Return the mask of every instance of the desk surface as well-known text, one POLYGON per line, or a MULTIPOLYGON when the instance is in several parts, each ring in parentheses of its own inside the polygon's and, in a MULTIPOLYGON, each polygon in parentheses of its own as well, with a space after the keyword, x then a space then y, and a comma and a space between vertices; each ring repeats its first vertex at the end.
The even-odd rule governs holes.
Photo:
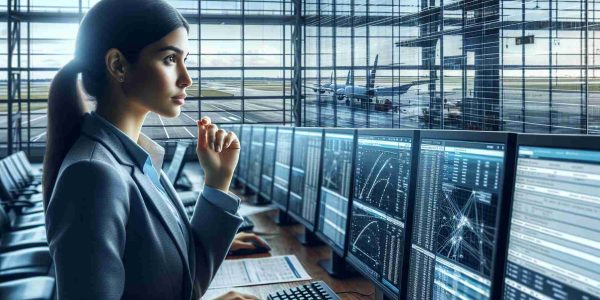
MULTIPOLYGON (((373 285, 367 280, 360 276, 341 280, 332 278, 318 265, 318 261, 330 258, 330 249, 326 246, 317 246, 307 247, 303 246, 295 239, 295 235, 303 233, 303 225, 279 226, 274 223, 272 219, 278 212, 272 211, 251 216, 249 217, 255 224, 254 230, 263 238, 267 240, 272 249, 271 254, 257 254, 238 258, 261 257, 265 257, 271 255, 279 255, 292 254, 296 255, 313 280, 322 280, 328 284, 336 293, 348 291, 354 291, 371 296, 368 297, 353 293, 348 293, 338 294, 341 299, 375 299, 375 291, 373 285)), ((272 292, 296 286, 310 281, 298 281, 289 283, 263 285, 246 287, 234 288, 235 291, 254 295, 262 299, 266 299, 267 295, 272 292)), ((212 299, 223 294, 232 289, 230 288, 222 289, 211 289, 204 295, 203 299, 212 299)))
MULTIPOLYGON (((318 265, 318 261, 331 258, 330 249, 326 246, 317 246, 307 247, 303 246, 296 240, 295 236, 303 233, 304 229, 303 225, 279 226, 274 223, 273 219, 277 214, 276 210, 250 216, 255 225, 254 231, 267 241, 273 250, 268 254, 259 254, 236 257, 240 258, 265 257, 273 255, 280 255, 295 254, 313 280, 324 280, 336 293, 352 291, 361 293, 370 296, 364 296, 354 293, 343 293, 337 295, 343 299, 375 299, 375 290, 373 285, 363 277, 359 276, 345 279, 334 279, 318 265)), ((233 288, 212 289, 207 291, 202 299, 213 299, 231 290, 243 293, 255 295, 261 299, 266 299, 269 293, 293 287, 311 281, 296 281, 296 282, 233 288)), ((193 190, 202 190, 202 180, 199 163, 186 163, 183 171, 193 184, 193 190)), ((237 190, 233 190, 244 202, 245 197, 239 194, 237 190)))

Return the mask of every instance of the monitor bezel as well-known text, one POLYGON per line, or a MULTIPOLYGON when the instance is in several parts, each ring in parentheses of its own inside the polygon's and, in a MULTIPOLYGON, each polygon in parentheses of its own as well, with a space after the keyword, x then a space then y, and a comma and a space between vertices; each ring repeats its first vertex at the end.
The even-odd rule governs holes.
MULTIPOLYGON (((260 154, 258 155, 260 160, 259 164, 261 167, 259 174, 259 179, 258 186, 254 186, 249 179, 250 169, 250 164, 253 159, 254 158, 250 156, 254 153, 251 150, 248 155, 249 155, 247 164, 247 168, 245 185, 246 189, 253 193, 258 193, 259 191, 261 178, 262 168, 262 161, 264 154, 264 139, 266 130, 264 125, 252 125, 252 130, 251 137, 250 148, 252 148, 252 143, 254 142, 254 138, 255 130, 262 130, 262 136, 263 144, 261 147, 260 154)), ((257 135, 261 135, 260 133, 257 135)))
MULTIPOLYGON (((286 213, 288 212, 288 201, 290 190, 289 190, 291 174, 291 165, 289 165, 288 178, 287 182, 288 182, 286 195, 283 201, 286 203, 281 203, 273 198, 274 186, 275 181, 274 179, 275 169, 275 165, 273 172, 272 193, 271 200, 275 205, 278 209, 286 213)), ((279 140, 279 134, 281 130, 290 130, 291 135, 292 135, 290 143, 290 163, 291 164, 293 158, 294 136, 295 127, 283 126, 277 126, 277 137, 279 140)), ((275 164, 277 161, 277 146, 276 148, 275 164)), ((279 142, 276 144, 279 145, 279 142)))
MULTIPOLYGON (((323 128, 315 127, 295 127, 293 138, 293 145, 296 141, 296 135, 298 131, 311 132, 321 132, 321 142, 319 164, 318 187, 316 203, 317 207, 315 211, 315 215, 312 221, 304 219, 301 215, 294 212, 290 209, 291 186, 292 174, 292 170, 294 162, 294 152, 297 147, 292 147, 292 154, 290 170, 290 177, 288 191, 287 208, 288 215, 293 219, 300 223, 308 230, 312 232, 314 231, 316 226, 315 222, 318 211, 319 200, 320 194, 320 188, 322 168, 323 148, 324 136, 324 132, 323 128)), ((304 206, 304 197, 302 200, 304 206)), ((302 151, 306 149, 298 149, 302 151)), ((305 183, 304 181, 303 187, 305 183)))
MULTIPOLYGON (((238 173, 238 181, 245 186, 247 182, 248 168, 249 158, 251 150, 251 146, 247 148, 248 156, 247 161, 242 163, 241 156, 241 151, 238 163, 239 167, 240 165, 240 170, 238 173), (241 164, 245 163, 245 165, 241 164)), ((241 124, 240 130, 241 138, 240 144, 241 144, 243 148, 246 142, 248 142, 244 139, 252 138, 252 133, 253 129, 251 128, 254 126, 247 124, 241 124), (245 137, 244 130, 245 128, 249 128, 250 132, 249 137, 245 137)))
MULTIPOLYGON (((377 278, 370 273, 364 270, 365 267, 372 271, 375 271, 351 253, 348 246, 346 261, 368 279, 376 286, 383 291, 388 298, 395 300, 405 298, 401 296, 405 293, 406 280, 408 272, 408 267, 410 255, 410 248, 412 233, 414 198, 416 190, 416 176, 420 142, 419 137, 419 130, 401 129, 358 129, 356 136, 355 157, 358 157, 358 141, 361 137, 368 136, 379 136, 411 138, 411 161, 409 185, 407 201, 407 206, 404 235, 403 248, 402 267, 399 274, 401 274, 399 292, 396 293, 383 284, 384 275, 378 274, 379 278, 377 278)), ((354 200, 353 198, 350 208, 349 214, 351 217, 354 200)), ((356 174, 356 164, 354 164, 353 174, 356 174)))
POLYGON ((187 141, 178 141, 176 144, 175 152, 174 150, 169 167, 165 173, 166 173, 167 177, 169 176, 168 172, 172 168, 173 160, 174 159, 177 152, 181 147, 185 147, 184 148, 181 160, 180 160, 174 175, 174 177, 172 181, 170 177, 169 180, 171 180, 173 185, 175 185, 175 184, 181 175, 182 172, 186 162, 186 155, 192 143, 191 143, 187 141))
MULTIPOLYGON (((516 170, 518 165, 518 153, 520 146, 555 148, 556 148, 592 151, 600 151, 600 136, 580 135, 562 134, 558 135, 542 134, 519 134, 516 141, 515 148, 514 170, 516 170)), ((502 295, 505 288, 506 266, 508 262, 508 248, 510 241, 510 235, 512 216, 512 208, 514 201, 514 188, 511 195, 511 201, 507 217, 506 239, 505 250, 502 257, 504 264, 498 286, 497 295, 502 295)), ((514 177, 513 175, 511 186, 514 187, 516 180, 516 172, 514 177)))
MULTIPOLYGON (((328 237, 320 231, 319 224, 320 209, 321 203, 321 190, 322 178, 319 187, 316 217, 315 222, 315 229, 314 231, 318 238, 330 247, 332 251, 341 257, 345 258, 347 252, 348 240, 349 237, 348 232, 350 221, 349 215, 352 203, 354 184, 354 170, 356 155, 356 148, 357 138, 356 129, 338 128, 324 128, 322 151, 322 159, 324 156, 324 148, 326 133, 353 134, 353 143, 351 169, 348 205, 346 213, 346 219, 344 241, 343 247, 340 247, 328 237)), ((321 178, 323 171, 323 166, 321 163, 321 178)))
POLYGON ((263 174, 264 168, 264 164, 266 152, 266 146, 264 146, 262 160, 263 164, 261 167, 260 184, 258 190, 259 196, 265 200, 270 201, 272 197, 273 181, 273 176, 275 165, 275 158, 277 153, 278 131, 278 127, 266 125, 265 127, 265 131, 264 135, 263 140, 266 140, 267 132, 269 130, 275 130, 275 136, 273 156, 273 166, 271 174, 263 174), (271 179, 271 183, 269 187, 265 187, 271 190, 268 197, 263 191, 263 175, 268 175, 271 179))
MULTIPOLYGON (((238 140, 242 141, 241 140, 241 124, 223 124, 227 127, 225 129, 228 131, 232 131, 237 136, 238 140)), ((239 176, 240 168, 236 166, 236 170, 235 168, 232 178, 232 179, 237 181, 239 176)))
MULTIPOLYGON (((492 256, 493 261, 490 272, 491 276, 490 280, 492 283, 490 287, 490 299, 497 299, 501 296, 498 292, 500 291, 499 287, 498 276, 503 272, 505 267, 504 254, 506 247, 508 219, 508 214, 512 198, 512 184, 514 176, 516 137, 516 133, 502 132, 468 131, 448 130, 422 130, 420 134, 419 147, 422 145, 423 140, 432 139, 472 142, 487 143, 501 143, 505 145, 504 154, 504 172, 499 190, 498 201, 497 205, 498 211, 495 222, 496 230, 496 235, 494 238, 494 246, 492 256)), ((407 281, 411 274, 407 273, 407 281)), ((418 180, 418 173, 417 175, 415 185, 418 180)), ((413 215, 413 224, 416 222, 413 215)), ((416 195, 415 193, 415 204, 416 206, 416 195)), ((412 250, 412 240, 410 246, 412 250)), ((410 265, 410 256, 408 264, 410 265)), ((408 284, 405 289, 408 290, 408 284)))

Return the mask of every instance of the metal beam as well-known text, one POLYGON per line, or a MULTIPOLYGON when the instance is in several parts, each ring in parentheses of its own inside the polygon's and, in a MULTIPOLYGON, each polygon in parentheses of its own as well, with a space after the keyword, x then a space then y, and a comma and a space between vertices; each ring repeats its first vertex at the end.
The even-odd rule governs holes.
POLYGON ((297 126, 301 126, 302 116, 302 96, 301 89, 302 85, 301 78, 302 40, 302 20, 301 16, 302 10, 302 0, 292 0, 294 7, 294 22, 292 32, 292 42, 294 49, 294 59, 292 83, 293 106, 294 124, 297 126))

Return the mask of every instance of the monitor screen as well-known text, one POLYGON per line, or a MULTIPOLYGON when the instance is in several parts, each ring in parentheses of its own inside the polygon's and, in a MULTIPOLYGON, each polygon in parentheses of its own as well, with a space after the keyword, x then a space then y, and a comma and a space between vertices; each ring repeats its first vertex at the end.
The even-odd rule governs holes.
POLYGON ((508 245, 507 265, 505 273, 503 295, 505 299, 600 299, 600 151, 524 146, 519 146, 508 245))
MULTIPOLYGON (((227 125, 223 125, 220 127, 228 131, 233 131, 241 142, 241 133, 240 128, 241 130, 241 125, 239 124, 225 124, 227 125)), ((235 170, 234 175, 234 179, 237 179, 240 168, 239 167, 239 163, 238 161, 238 165, 235 170)))
POLYGON ((262 162, 263 151, 264 141, 264 134, 265 130, 264 126, 260 126, 254 125, 252 128, 251 140, 250 145, 250 152, 248 160, 248 170, 246 182, 246 186, 256 192, 257 192, 259 187, 260 181, 262 162))
POLYGON ((174 185, 177 180, 182 170, 184 165, 184 161, 186 152, 189 145, 187 142, 178 142, 170 164, 166 172, 168 178, 174 185))
POLYGON ((319 180, 319 175, 321 160, 321 150, 323 133, 322 129, 314 129, 296 128, 294 132, 294 145, 292 157, 292 165, 288 209, 288 213, 309 227, 314 226, 318 196, 319 180))
POLYGON ((252 134, 252 125, 242 125, 241 132, 241 146, 238 167, 240 169, 238 174, 238 178, 241 182, 246 183, 247 179, 248 169, 248 165, 251 148, 252 134))
POLYGON ((408 299, 490 299, 494 256, 494 246, 498 233, 496 229, 499 213, 499 196, 502 190, 506 145, 501 143, 475 142, 421 138, 414 212, 408 283, 408 299))
POLYGON ((261 172, 260 190, 260 194, 264 199, 269 200, 271 199, 273 176, 275 161, 275 157, 277 140, 277 127, 267 127, 265 130, 264 149, 261 172))
POLYGON ((348 255, 352 264, 381 286, 385 286, 396 299, 400 289, 404 252, 404 248, 411 169, 412 153, 412 138, 408 137, 377 135, 362 135, 359 129, 357 141, 353 199, 351 206, 351 215, 349 233, 348 255))
POLYGON ((289 184, 291 157, 292 150, 291 152, 293 133, 294 129, 287 127, 278 127, 277 140, 273 182, 273 191, 272 189, 273 196, 272 200, 283 210, 287 210, 287 204, 289 184))
POLYGON ((346 233, 346 229, 351 190, 351 178, 353 163, 354 141, 354 131, 342 133, 336 130, 326 130, 325 135, 323 153, 322 177, 320 195, 319 215, 318 232, 327 239, 334 249, 340 250, 344 251, 346 233))

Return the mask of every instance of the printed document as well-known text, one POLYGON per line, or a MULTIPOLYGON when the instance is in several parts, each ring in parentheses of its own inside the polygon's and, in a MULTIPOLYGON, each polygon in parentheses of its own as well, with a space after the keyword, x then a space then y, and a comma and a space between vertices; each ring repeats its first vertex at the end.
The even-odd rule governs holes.
POLYGON ((229 287, 236 287, 286 282, 297 281, 310 280, 311 278, 298 260, 295 255, 286 255, 284 256, 277 256, 261 258, 253 258, 234 260, 225 260, 217 272, 209 288, 209 289, 229 287))

